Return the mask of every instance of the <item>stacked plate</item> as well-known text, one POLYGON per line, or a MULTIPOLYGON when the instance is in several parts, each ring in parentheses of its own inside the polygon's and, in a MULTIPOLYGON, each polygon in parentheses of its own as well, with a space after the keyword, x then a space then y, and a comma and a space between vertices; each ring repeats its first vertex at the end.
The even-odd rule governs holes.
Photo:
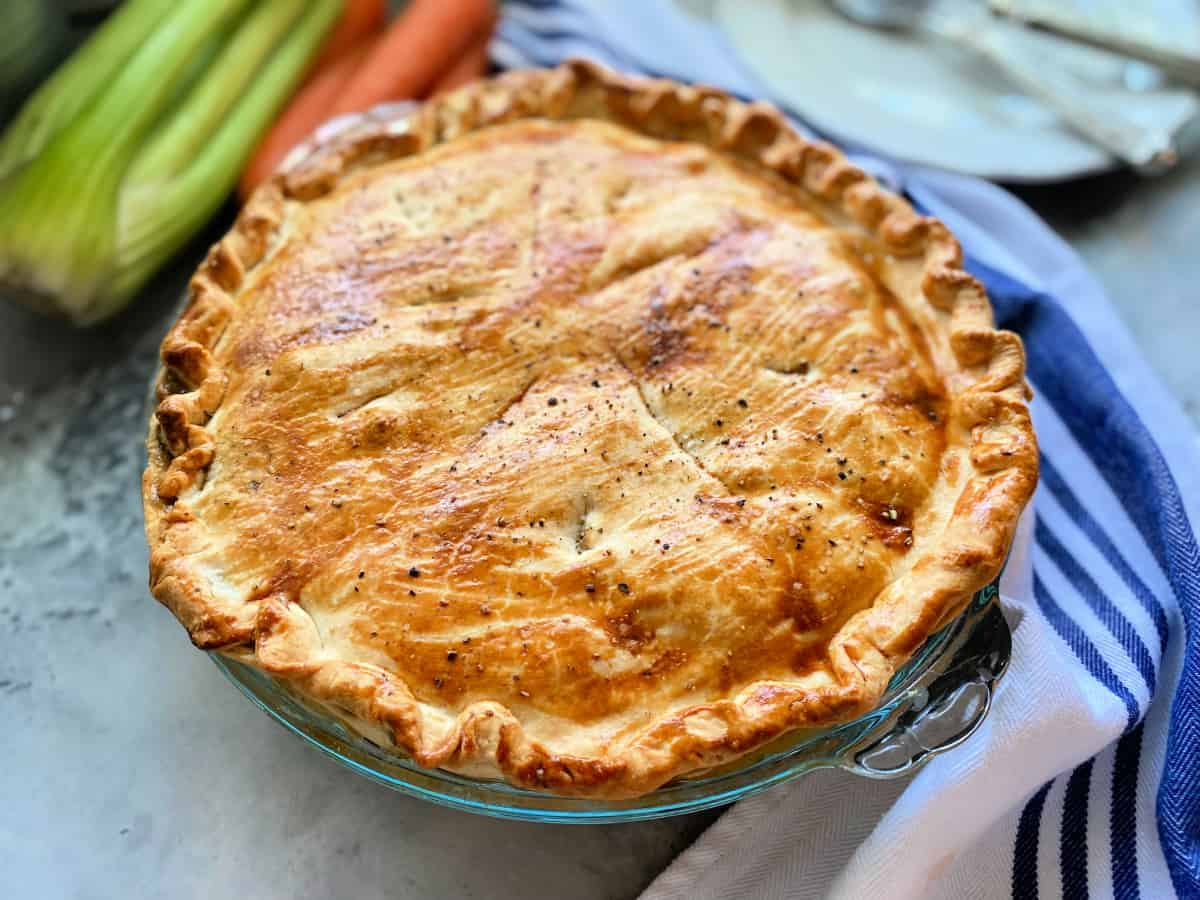
MULTIPOLYGON (((979 54, 964 51, 951 42, 910 30, 868 28, 849 20, 824 0, 767 0, 752 4, 720 1, 684 5, 715 19, 743 58, 781 102, 817 128, 844 143, 887 152, 897 158, 1002 180, 1033 182, 1058 180, 1108 170, 1121 165, 1110 153, 1074 132, 1056 113, 1018 89, 979 54)), ((1088 95, 1088 101, 1146 129, 1179 136, 1185 147, 1198 107, 1196 94, 1171 82, 1157 67, 1020 24, 1013 18, 993 17, 987 26, 997 39, 1073 79, 1088 95)), ((1008 0, 991 4, 1027 19, 1072 15, 1102 35, 1131 35, 1200 58, 1200 6, 1183 0, 1133 4, 1098 0, 1065 0, 1048 5, 1040 0, 1008 0)), ((951 6, 983 8, 983 0, 965 0, 951 6)))

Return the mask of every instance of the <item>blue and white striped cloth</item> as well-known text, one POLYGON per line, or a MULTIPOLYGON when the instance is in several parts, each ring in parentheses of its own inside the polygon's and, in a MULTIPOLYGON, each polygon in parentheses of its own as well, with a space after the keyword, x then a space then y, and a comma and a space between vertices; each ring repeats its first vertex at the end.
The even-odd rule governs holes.
MULTIPOLYGON (((1001 588, 1015 621, 1014 660, 989 719, 971 741, 902 782, 874 782, 838 772, 819 772, 732 807, 649 887, 647 897, 946 897, 1200 897, 1200 555, 1190 521, 1200 521, 1200 442, 1186 419, 1144 364, 1097 285, 1070 249, 1013 196, 980 180, 891 163, 861 152, 856 161, 952 227, 964 245, 970 268, 989 288, 999 322, 1024 336, 1035 397, 1033 408, 1043 454, 1041 485, 1001 588)), ((569 56, 589 56, 622 70, 718 85, 742 97, 771 99, 713 27, 663 0, 554 0, 506 3, 492 56, 503 67, 551 65, 569 56)))

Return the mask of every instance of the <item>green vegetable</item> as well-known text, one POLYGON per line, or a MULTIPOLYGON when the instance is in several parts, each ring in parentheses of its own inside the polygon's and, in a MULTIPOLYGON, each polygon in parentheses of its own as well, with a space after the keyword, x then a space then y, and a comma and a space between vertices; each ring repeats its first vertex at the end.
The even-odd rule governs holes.
POLYGON ((0 141, 0 292, 84 326, 117 313, 157 269, 216 211, 235 183, 243 164, 303 75, 307 63, 340 10, 341 0, 128 0, 81 49, 34 94, 0 141))

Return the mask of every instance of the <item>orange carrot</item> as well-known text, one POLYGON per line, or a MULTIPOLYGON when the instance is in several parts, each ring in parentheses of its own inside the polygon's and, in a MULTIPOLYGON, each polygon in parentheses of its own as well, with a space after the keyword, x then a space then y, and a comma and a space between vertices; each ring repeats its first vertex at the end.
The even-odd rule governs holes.
POLYGON ((359 41, 324 69, 316 72, 296 94, 257 147, 239 182, 239 193, 243 200, 263 181, 270 177, 289 151, 331 115, 329 111, 346 84, 366 57, 376 39, 372 34, 359 41))
POLYGON ((386 22, 386 0, 344 0, 345 4, 341 15, 324 41, 316 58, 312 64, 311 71, 315 73, 320 72, 358 44, 364 38, 381 30, 386 22))
POLYGON ((453 65, 440 75, 434 83, 429 95, 435 97, 482 77, 487 73, 489 62, 488 50, 491 38, 491 28, 477 37, 474 42, 453 65))
POLYGON ((495 13, 491 0, 412 0, 383 34, 346 86, 330 114, 361 111, 383 101, 419 97, 431 87, 439 75, 464 53, 495 13))

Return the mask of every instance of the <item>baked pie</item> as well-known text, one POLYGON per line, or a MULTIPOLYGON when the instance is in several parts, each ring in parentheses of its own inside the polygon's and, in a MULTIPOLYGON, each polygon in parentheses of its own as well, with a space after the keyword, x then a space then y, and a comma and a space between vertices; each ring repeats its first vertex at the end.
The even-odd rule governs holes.
POLYGON ((743 103, 713 89, 625 77, 578 61, 553 70, 510 73, 341 135, 259 190, 192 279, 189 306, 165 338, 143 488, 152 591, 184 624, 196 645, 249 662, 419 763, 557 793, 601 797, 639 796, 684 773, 724 764, 787 732, 855 718, 877 703, 895 669, 997 574, 1038 473, 1020 340, 994 328, 985 290, 963 270, 955 238, 824 145, 801 138, 771 106, 743 103))

